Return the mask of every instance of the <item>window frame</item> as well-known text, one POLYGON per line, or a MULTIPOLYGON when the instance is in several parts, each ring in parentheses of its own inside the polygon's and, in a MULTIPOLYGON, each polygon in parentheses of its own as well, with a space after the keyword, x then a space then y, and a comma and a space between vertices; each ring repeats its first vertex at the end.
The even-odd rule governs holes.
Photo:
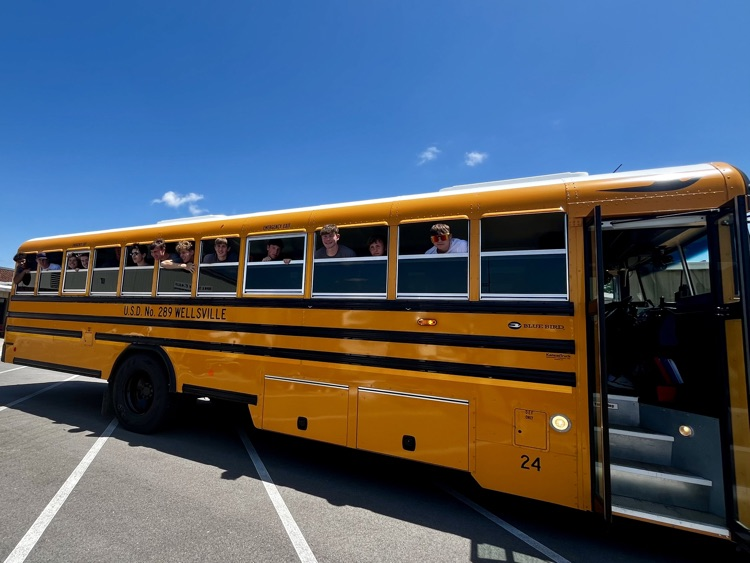
POLYGON ((568 214, 561 210, 552 210, 548 211, 538 211, 523 213, 489 215, 479 218, 479 299, 487 301, 519 300, 532 301, 568 301, 570 297, 570 271, 568 214), (528 293, 491 292, 483 290, 486 268, 484 259, 524 257, 536 258, 546 256, 563 256, 565 293, 542 293, 538 292, 528 293), (489 221, 511 217, 515 218, 522 217, 527 222, 533 218, 543 216, 561 216, 562 222, 563 248, 537 248, 497 250, 484 251, 484 231, 487 227, 485 221, 489 221))
POLYGON ((68 249, 65 253, 65 257, 62 280, 62 294, 74 294, 78 295, 85 294, 89 286, 91 267, 91 249, 87 248, 81 249, 76 248, 72 249, 68 249), (81 273, 83 269, 75 270, 70 270, 67 265, 70 255, 85 253, 89 255, 89 266, 85 271, 85 276, 83 286, 81 289, 67 289, 66 285, 69 279, 69 275, 72 271, 75 274, 81 273))
MULTIPOLYGON (((311 298, 361 299, 388 299, 389 264, 388 255, 391 231, 387 223, 373 223, 339 226, 340 238, 344 241, 340 243, 355 252, 355 256, 338 258, 315 258, 315 253, 323 247, 321 233, 323 226, 318 227, 312 235, 315 245, 312 254, 311 298), (382 280, 370 278, 378 283, 383 283, 383 291, 332 291, 316 290, 315 283, 317 279, 323 279, 320 274, 316 274, 316 270, 336 268, 337 265, 353 268, 358 266, 366 268, 370 265, 384 264, 384 274, 382 280), (386 254, 382 256, 369 256, 369 248, 367 244, 357 244, 357 241, 366 241, 375 235, 383 240, 386 254), (344 233, 354 234, 355 236, 344 237, 344 233), (362 255, 357 255, 357 249, 361 249, 362 255), (346 244, 347 240, 355 243, 346 244)), ((360 280, 363 278, 354 278, 360 280)))
MULTIPOLYGON (((161 297, 172 297, 183 298, 192 296, 195 283, 194 279, 197 279, 197 271, 192 272, 182 269, 174 269, 162 267, 161 262, 154 261, 154 268, 157 270, 155 284, 155 295, 161 297), (188 273, 190 277, 186 290, 160 290, 160 282, 165 281, 173 277, 176 283, 185 278, 188 273)), ((174 260, 172 256, 176 257, 178 265, 182 263, 176 249, 176 245, 180 242, 184 240, 191 242, 195 250, 195 239, 187 238, 165 240, 167 260, 174 260)), ((193 263, 195 264, 195 255, 193 263)))
POLYGON ((242 251, 242 237, 237 234, 218 234, 216 235, 202 237, 200 240, 200 248, 196 247, 196 252, 198 259, 194 262, 197 266, 195 276, 195 295, 201 297, 237 297, 241 278, 241 268, 240 270, 242 251), (202 285, 201 278, 201 273, 219 268, 226 268, 230 266, 234 266, 235 274, 234 287, 234 291, 205 291, 201 290, 202 285), (232 249, 231 241, 236 239, 237 245, 237 261, 225 262, 204 263, 203 260, 207 254, 204 251, 204 245, 207 241, 211 241, 212 249, 217 238, 226 238, 229 253, 232 249))
POLYGON ((90 259, 91 270, 91 274, 89 278, 89 295, 117 295, 120 288, 120 270, 123 265, 123 259, 122 246, 116 245, 111 246, 96 247, 92 249, 93 255, 93 260, 90 259), (117 275, 115 282, 114 291, 97 291, 94 287, 95 273, 103 271, 115 271, 117 275), (99 251, 113 249, 120 248, 120 259, 117 267, 108 266, 97 268, 96 263, 99 251))
POLYGON ((244 268, 242 282, 242 296, 278 295, 291 296, 304 296, 305 282, 308 267, 307 256, 309 242, 310 238, 307 232, 301 231, 292 233, 276 234, 272 233, 252 234, 245 237, 244 268), (250 269, 276 267, 281 266, 302 266, 299 288, 282 289, 278 288, 266 288, 248 289, 248 280, 252 280, 250 269), (269 241, 275 239, 300 239, 304 240, 301 258, 292 258, 290 263, 286 264, 282 261, 270 261, 266 262, 251 260, 252 242, 269 241))
POLYGON ((148 252, 148 247, 150 243, 138 242, 131 242, 124 245, 126 256, 121 257, 121 263, 122 273, 119 285, 120 291, 120 295, 124 297, 149 297, 153 295, 154 289, 154 276, 155 264, 149 264, 146 268, 136 265, 128 266, 128 257, 135 246, 147 248, 146 257, 151 256, 148 252), (145 271, 149 269, 151 273, 151 284, 148 292, 134 291, 125 291, 124 286, 128 272, 135 271, 145 271))
MULTIPOLYGON (((36 259, 37 265, 37 270, 36 295, 60 295, 62 287, 62 280, 64 272, 61 264, 60 270, 49 270, 45 272, 42 271, 38 259, 38 254, 43 252, 49 256, 51 254, 60 254, 60 263, 64 254, 63 250, 44 250, 37 253, 36 259), (53 290, 42 290, 41 287, 42 282, 45 276, 49 276, 50 280, 51 280, 56 272, 59 275, 57 285, 57 289, 53 290)), ((51 257, 49 262, 52 262, 51 257)))
MULTIPOLYGON (((470 245, 472 224, 468 217, 458 216, 423 219, 401 223, 397 229, 396 299, 428 299, 466 301, 470 296, 470 285, 471 249, 470 245), (434 261, 429 263, 434 269, 444 271, 446 267, 445 263, 438 266, 440 260, 460 263, 465 269, 465 279, 462 290, 457 292, 423 291, 418 292, 401 289, 401 282, 406 273, 406 264, 410 266, 423 260, 434 261), (404 230, 411 230, 414 225, 425 226, 424 232, 429 234, 431 226, 440 223, 447 224, 450 228, 452 236, 467 241, 467 252, 455 253, 426 253, 434 246, 428 246, 432 242, 428 239, 425 244, 425 250, 420 253, 402 253, 402 239, 406 236, 414 236, 410 233, 405 233, 404 230)), ((430 277, 437 279, 439 275, 434 275, 430 277)), ((425 269, 425 273, 429 274, 429 270, 425 269)))
MULTIPOLYGON (((13 284, 13 289, 14 293, 20 293, 26 295, 36 295, 36 288, 39 277, 39 268, 38 263, 36 260, 37 252, 25 252, 26 262, 28 265, 30 262, 30 257, 33 257, 33 261, 36 267, 28 271, 30 283, 28 285, 16 283, 13 284)), ((15 275, 17 264, 14 264, 13 274, 15 275)))

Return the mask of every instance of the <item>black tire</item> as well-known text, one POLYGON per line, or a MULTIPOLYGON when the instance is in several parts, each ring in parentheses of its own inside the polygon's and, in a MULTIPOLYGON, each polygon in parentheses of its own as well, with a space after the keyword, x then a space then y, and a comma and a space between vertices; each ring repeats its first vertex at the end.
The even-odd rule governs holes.
POLYGON ((115 412, 119 422, 126 429, 135 432, 145 434, 153 433, 163 425, 169 413, 171 401, 166 374, 163 365, 155 358, 143 355, 129 357, 123 362, 117 371, 114 383, 112 396, 115 412))

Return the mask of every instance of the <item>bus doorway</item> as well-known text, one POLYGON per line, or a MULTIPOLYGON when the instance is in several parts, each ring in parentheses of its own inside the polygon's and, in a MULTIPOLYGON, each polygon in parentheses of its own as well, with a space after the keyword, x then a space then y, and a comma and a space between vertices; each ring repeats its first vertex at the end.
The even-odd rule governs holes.
POLYGON ((739 299, 739 264, 747 264, 747 232, 744 251, 738 248, 736 238, 723 233, 735 215, 735 210, 718 213, 601 221, 601 293, 604 303, 599 339, 606 373, 601 376, 606 413, 603 417, 606 449, 602 455, 604 480, 597 475, 597 483, 608 482, 606 502, 612 514, 726 538, 738 536, 747 520, 747 459, 748 445, 746 315, 739 299), (726 286, 732 281, 731 297, 726 286))

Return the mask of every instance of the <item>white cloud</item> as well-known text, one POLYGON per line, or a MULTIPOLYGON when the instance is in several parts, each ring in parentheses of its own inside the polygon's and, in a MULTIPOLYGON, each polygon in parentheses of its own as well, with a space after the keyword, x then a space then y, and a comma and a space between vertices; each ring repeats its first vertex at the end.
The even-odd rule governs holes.
POLYGON ((468 166, 472 167, 482 163, 488 158, 488 154, 475 151, 471 151, 473 152, 466 153, 464 163, 468 166))
POLYGON ((431 146, 426 149, 421 153, 419 154, 419 158, 418 165, 422 165, 437 158, 437 155, 441 152, 436 146, 431 146))
POLYGON ((195 216, 205 212, 206 210, 199 207, 196 203, 204 198, 202 194, 197 194, 192 192, 185 195, 179 194, 173 191, 167 191, 161 198, 152 200, 151 204, 158 203, 162 203, 171 208, 177 209, 187 204, 190 213, 195 216))

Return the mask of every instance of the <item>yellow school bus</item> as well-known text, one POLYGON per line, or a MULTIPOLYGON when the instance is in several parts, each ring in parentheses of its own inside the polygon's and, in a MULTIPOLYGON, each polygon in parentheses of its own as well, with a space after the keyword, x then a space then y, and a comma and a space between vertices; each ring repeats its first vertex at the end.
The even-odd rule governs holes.
POLYGON ((750 278, 747 219, 748 177, 727 163, 711 163, 600 175, 575 173, 457 186, 425 194, 227 217, 217 216, 131 228, 28 240, 20 248, 24 261, 9 307, 2 361, 106 379, 107 395, 122 426, 137 432, 154 432, 165 422, 179 393, 245 403, 256 428, 466 471, 484 488, 600 513, 607 520, 616 515, 740 542, 747 541, 750 522, 750 417, 748 413, 748 285, 750 278))

